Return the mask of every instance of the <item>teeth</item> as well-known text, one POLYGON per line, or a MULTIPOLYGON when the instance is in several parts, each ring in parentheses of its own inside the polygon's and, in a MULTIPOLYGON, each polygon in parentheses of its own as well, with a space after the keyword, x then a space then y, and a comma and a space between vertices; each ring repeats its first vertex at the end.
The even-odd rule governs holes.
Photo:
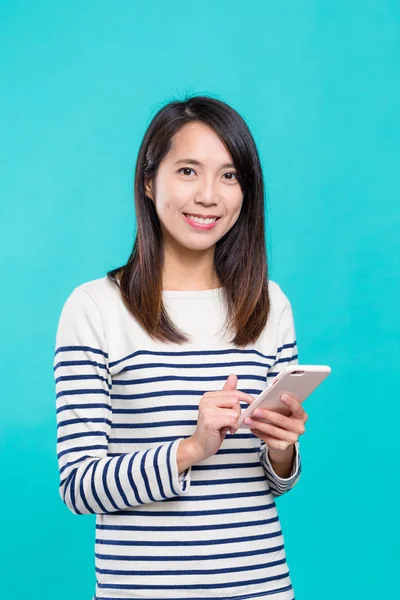
POLYGON ((206 218, 206 219, 193 216, 194 215, 186 215, 189 219, 202 224, 206 224, 214 222, 218 219, 216 218, 206 218))

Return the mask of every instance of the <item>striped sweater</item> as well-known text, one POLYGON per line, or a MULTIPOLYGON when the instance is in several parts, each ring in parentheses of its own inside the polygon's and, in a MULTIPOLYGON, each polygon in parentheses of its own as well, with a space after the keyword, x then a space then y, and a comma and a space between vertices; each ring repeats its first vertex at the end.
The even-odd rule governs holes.
POLYGON ((231 372, 238 376, 237 388, 256 397, 284 365, 298 363, 294 324, 290 302, 278 284, 270 280, 271 311, 267 324, 257 342, 244 349, 235 348, 223 332, 226 314, 223 288, 197 291, 163 291, 164 304, 175 324, 190 335, 190 342, 183 345, 154 341, 125 307, 117 285, 105 277, 84 283, 73 290, 63 305, 57 328, 54 364, 57 410, 57 444, 61 497, 72 512, 78 514, 96 513, 95 563, 96 591, 93 600, 135 600, 256 599, 293 600, 294 596, 275 499, 292 488, 300 477, 301 467, 298 442, 292 475, 286 479, 279 477, 270 464, 267 446, 248 429, 240 429, 233 435, 228 434, 217 453, 179 474, 176 457, 179 441, 195 433, 199 399, 207 391, 220 390, 231 372))

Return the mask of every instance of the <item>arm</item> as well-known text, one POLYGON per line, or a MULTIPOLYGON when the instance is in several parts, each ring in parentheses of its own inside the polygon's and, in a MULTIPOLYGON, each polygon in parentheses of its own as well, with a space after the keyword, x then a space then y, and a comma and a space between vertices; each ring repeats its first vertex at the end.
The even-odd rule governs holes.
POLYGON ((158 501, 184 494, 190 487, 189 468, 179 475, 177 461, 177 449, 182 438, 137 452, 108 457, 107 452, 112 419, 111 389, 112 385, 107 345, 99 312, 95 302, 86 291, 79 286, 72 293, 63 306, 57 329, 54 363, 57 409, 57 446, 60 481, 60 496, 74 514, 109 513, 151 502, 158 501))
MULTIPOLYGON (((260 457, 272 494, 276 497, 282 495, 294 487, 299 479, 301 472, 301 460, 298 442, 284 453, 280 453, 268 448, 267 444, 262 441, 260 451, 260 457)), ((284 305, 278 321, 277 330, 278 346, 274 363, 268 373, 267 378, 267 384, 281 371, 283 367, 289 364, 298 364, 297 343, 292 310, 290 302, 284 294, 284 305)))

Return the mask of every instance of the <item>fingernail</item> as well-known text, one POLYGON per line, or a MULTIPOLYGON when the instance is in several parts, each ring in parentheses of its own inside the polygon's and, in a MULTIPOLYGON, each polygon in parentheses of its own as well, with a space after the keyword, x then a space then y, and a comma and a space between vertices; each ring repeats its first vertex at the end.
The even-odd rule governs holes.
POLYGON ((255 411, 254 409, 253 415, 257 417, 258 415, 258 417, 262 416, 262 414, 261 410, 257 409, 255 411))
POLYGON ((288 395, 284 394, 283 396, 282 394, 281 400, 285 403, 289 401, 289 399, 288 395))

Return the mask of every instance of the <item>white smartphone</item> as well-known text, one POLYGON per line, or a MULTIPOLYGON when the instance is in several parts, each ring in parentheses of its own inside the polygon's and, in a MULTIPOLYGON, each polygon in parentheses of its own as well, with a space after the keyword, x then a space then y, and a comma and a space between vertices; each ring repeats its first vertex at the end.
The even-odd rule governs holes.
POLYGON ((286 416, 290 416, 291 412, 289 408, 284 405, 280 399, 283 393, 295 394, 301 403, 314 391, 331 372, 331 367, 324 365, 297 365, 287 365, 256 398, 253 403, 243 410, 241 415, 238 420, 238 429, 249 428, 249 425, 243 422, 246 417, 250 417, 256 408, 263 408, 284 414, 286 416))

